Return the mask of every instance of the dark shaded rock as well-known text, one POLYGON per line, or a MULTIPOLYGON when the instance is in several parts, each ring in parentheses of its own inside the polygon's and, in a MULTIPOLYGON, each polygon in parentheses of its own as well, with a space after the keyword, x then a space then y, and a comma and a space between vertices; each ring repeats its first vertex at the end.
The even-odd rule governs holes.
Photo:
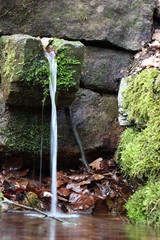
MULTIPOLYGON (((77 99, 72 103, 73 119, 77 127, 84 149, 88 155, 98 151, 98 155, 102 153, 106 156, 115 152, 121 128, 118 126, 117 117, 118 112, 117 107, 117 97, 106 95, 102 96, 89 90, 80 89, 77 94, 77 99)), ((42 127, 41 112, 36 109, 24 109, 7 107, 1 95, 0 130, 1 128, 0 137, 0 149, 1 153, 0 160, 4 159, 4 156, 10 154, 11 158, 15 155, 19 157, 22 156, 24 160, 29 161, 34 157, 39 160, 40 152, 41 134, 43 128, 43 153, 44 157, 43 159, 45 167, 49 166, 50 146, 50 110, 45 108, 44 123, 42 127)), ((58 161, 61 166, 65 166, 72 165, 72 162, 78 164, 77 160, 79 159, 80 155, 79 149, 72 132, 70 123, 63 110, 58 110, 58 161)))
POLYGON ((154 10, 154 4, 153 0, 133 0, 132 2, 129 0, 94 0, 90 1, 82 0, 78 0, 74 1, 70 0, 64 1, 56 1, 28 0, 24 2, 19 0, 11 1, 7 0, 5 1, 1 0, 0 3, 1 8, 0 11, 0 31, 1 35, 12 34, 21 32, 36 36, 38 35, 43 36, 55 36, 61 38, 91 41, 95 40, 113 44, 126 49, 135 50, 139 50, 143 44, 150 41, 151 37, 153 12, 154 10))
POLYGON ((84 86, 85 87, 98 92, 115 93, 117 93, 119 87, 120 79, 125 76, 130 65, 132 63, 133 55, 132 53, 121 51, 101 48, 91 47, 86 47, 85 63, 86 63, 85 69, 84 72, 84 76, 81 80, 84 86))
MULTIPOLYGON (((88 156, 93 153, 98 152, 98 154, 102 154, 106 155, 113 154, 117 148, 117 144, 121 129, 118 124, 117 118, 118 112, 117 101, 117 97, 108 95, 101 96, 100 94, 85 89, 81 89, 76 93, 77 97, 72 106, 73 115, 73 119, 77 127, 78 132, 83 145, 84 149, 88 156)), ((80 156, 78 147, 73 135, 71 131, 71 126, 67 124, 67 120, 65 116, 63 111, 61 111, 61 116, 60 114, 58 119, 59 127, 58 133, 59 141, 59 151, 62 156, 63 162, 68 158, 80 156)))

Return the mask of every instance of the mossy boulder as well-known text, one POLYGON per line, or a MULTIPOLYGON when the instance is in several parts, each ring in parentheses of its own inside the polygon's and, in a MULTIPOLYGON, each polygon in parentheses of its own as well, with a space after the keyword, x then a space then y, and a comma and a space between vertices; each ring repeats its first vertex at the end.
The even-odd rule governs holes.
POLYGON ((58 1, 28 0, 24 2, 19 0, 15 0, 9 3, 1 0, 0 3, 1 7, 0 12, 1 19, 0 20, 0 31, 1 35, 12 34, 19 32, 29 34, 33 36, 55 36, 59 38, 70 39, 75 40, 96 41, 117 46, 134 51, 141 49, 142 45, 146 43, 151 39, 153 23, 154 3, 156 1, 150 0, 91 0, 93 1, 82 0, 72 1, 74 0, 58 1))
POLYGON ((159 189, 155 181, 159 182, 160 166, 160 86, 159 82, 160 76, 160 71, 156 68, 148 68, 128 78, 126 83, 125 90, 123 93, 123 97, 122 101, 123 105, 123 109, 126 114, 127 111, 127 116, 126 120, 135 126, 126 129, 121 136, 120 142, 117 153, 117 162, 120 164, 121 168, 125 175, 135 179, 140 183, 144 185, 148 181, 149 181, 146 186, 139 189, 129 200, 127 204, 128 216, 134 221, 149 223, 147 222, 159 224, 159 192, 155 189, 159 189))
POLYGON ((57 67, 57 82, 58 100, 57 105, 60 106, 66 107, 70 105, 73 101, 75 98, 75 92, 79 89, 81 76, 81 72, 84 64, 84 56, 85 50, 84 46, 81 42, 77 41, 66 41, 68 40, 54 38, 53 42, 50 44, 55 47, 56 51, 57 67))
MULTIPOLYGON (((22 159, 25 163, 25 165, 33 164, 33 159, 37 159, 36 168, 39 168, 39 162, 41 147, 41 135, 43 130, 43 159, 44 167, 49 169, 50 151, 50 114, 47 108, 44 109, 44 122, 42 126, 41 111, 37 108, 25 108, 25 109, 18 107, 7 106, 1 97, 0 102, 1 111, 0 112, 0 161, 3 161, 7 157, 13 161, 14 157, 22 159)), ((116 96, 104 95, 102 98, 100 94, 84 89, 80 89, 77 93, 76 98, 72 104, 73 119, 77 127, 78 132, 87 156, 87 160, 92 160, 100 155, 106 157, 112 155, 116 150, 119 137, 122 129, 119 126, 117 120, 117 101, 116 96)), ((58 130, 58 165, 67 167, 79 164, 80 152, 71 128, 71 124, 64 109, 57 110, 58 130)))
MULTIPOLYGON (((49 103, 49 98, 47 98, 49 96, 49 73, 47 60, 46 60, 40 39, 31 36, 19 34, 9 36, 4 36, 0 38, 1 66, 2 89, 4 98, 7 104, 17 106, 24 106, 37 107, 42 105, 42 103, 47 97, 46 105, 49 103)), ((81 72, 82 67, 84 58, 84 45, 77 41, 73 42, 60 39, 54 39, 53 44, 56 48, 57 54, 57 63, 58 67, 57 72, 57 84, 58 100, 57 105, 65 107, 70 105, 75 98, 75 93, 78 89, 80 84, 81 72)))
POLYGON ((42 46, 42 45, 39 39, 27 35, 18 34, 10 36, 4 36, 0 38, 1 63, 1 81, 3 94, 4 98, 9 105, 23 106, 32 106, 30 107, 38 106, 41 104, 43 97, 43 88, 46 88, 45 82, 49 83, 48 82, 48 75, 47 64, 42 46))

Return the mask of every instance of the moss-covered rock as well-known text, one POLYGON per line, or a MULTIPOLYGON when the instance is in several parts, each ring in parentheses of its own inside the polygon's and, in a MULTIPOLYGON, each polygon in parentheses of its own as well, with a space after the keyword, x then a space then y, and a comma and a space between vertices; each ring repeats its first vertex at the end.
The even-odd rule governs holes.
POLYGON ((130 177, 139 179, 143 184, 149 181, 146 187, 139 189, 128 202, 127 207, 129 217, 135 221, 150 222, 159 224, 159 192, 156 190, 158 187, 157 183, 153 183, 156 179, 159 183, 160 165, 160 86, 159 82, 160 76, 160 71, 154 67, 149 69, 146 69, 139 73, 127 79, 127 86, 125 87, 125 91, 123 95, 123 111, 128 113, 127 120, 133 123, 134 127, 126 129, 121 136, 120 142, 117 153, 117 161, 126 175, 130 177))
POLYGON ((128 216, 132 221, 133 223, 137 223, 137 222, 141 223, 154 224, 160 225, 160 186, 160 180, 156 181, 152 179, 152 180, 148 182, 146 186, 139 188, 136 193, 132 196, 130 198, 126 206, 126 208, 128 212, 128 216))
MULTIPOLYGON (((49 79, 48 68, 41 42, 39 39, 27 35, 18 34, 10 36, 5 36, 1 37, 0 42, 1 62, 1 66, 2 88, 4 98, 9 105, 22 106, 27 106, 34 107, 41 106, 42 102, 49 96, 49 79)), ((57 63, 58 67, 57 74, 57 82, 58 100, 57 105, 65 107, 71 104, 75 97, 75 93, 78 89, 80 84, 81 72, 82 67, 84 58, 84 45, 77 41, 74 42, 61 39, 54 39, 53 44, 56 48, 57 54, 57 63)))
POLYGON ((43 91, 47 88, 48 90, 48 75, 47 64, 42 46, 40 40, 36 38, 27 35, 17 34, 10 36, 4 36, 0 38, 1 63, 1 73, 2 89, 4 98, 8 104, 12 105, 23 106, 39 106, 43 99, 43 91))
POLYGON ((81 42, 77 41, 69 41, 61 39, 54 38, 52 45, 56 48, 57 70, 57 82, 58 100, 57 105, 60 106, 66 107, 70 105, 75 98, 75 93, 78 89, 80 84, 81 74, 82 69, 84 62, 84 50, 85 52, 84 46, 81 42))

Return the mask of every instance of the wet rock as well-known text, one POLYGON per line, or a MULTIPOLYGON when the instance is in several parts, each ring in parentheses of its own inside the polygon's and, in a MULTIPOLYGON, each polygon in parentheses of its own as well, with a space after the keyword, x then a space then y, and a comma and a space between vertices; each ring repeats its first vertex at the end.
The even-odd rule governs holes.
MULTIPOLYGON (((7 104, 14 106, 21 106, 38 107, 42 105, 42 101, 47 97, 46 105, 50 104, 49 103, 49 76, 47 66, 47 62, 45 58, 44 51, 40 39, 27 35, 20 34, 16 34, 11 36, 4 36, 0 38, 1 66, 2 89, 4 98, 7 104)), ((57 54, 56 52, 58 65, 57 74, 58 75, 57 82, 57 93, 58 91, 57 105, 65 107, 69 106, 75 98, 75 93, 78 89, 80 84, 81 72, 82 67, 84 58, 84 45, 77 41, 68 41, 61 39, 54 39, 53 44, 56 48, 57 54)))
MULTIPOLYGON (((78 132, 84 148, 86 153, 88 154, 96 152, 96 151, 107 154, 113 154, 117 147, 118 138, 121 132, 121 128, 119 127, 117 119, 118 115, 117 97, 115 96, 105 95, 101 96, 100 94, 84 89, 80 89, 77 93, 77 99, 72 103, 73 118, 74 122, 77 127, 78 132)), ((65 156, 79 156, 79 150, 77 144, 74 139, 74 137, 71 133, 71 126, 66 123, 65 117, 63 112, 61 112, 61 115, 58 121, 59 123, 59 148, 63 153, 64 158, 66 159, 65 156)))
POLYGON ((84 58, 85 50, 84 46, 81 42, 77 41, 68 41, 63 39, 59 39, 55 38, 52 43, 51 45, 56 48, 57 70, 57 85, 58 97, 57 106, 60 107, 67 107, 72 103, 75 98, 75 94, 79 88, 80 84, 81 74, 82 68, 84 64, 84 58))
POLYGON ((100 41, 108 43, 127 49, 136 51, 140 49, 144 43, 148 42, 151 39, 154 7, 154 0, 133 0, 132 2, 129 0, 105 0, 107 1, 97 0, 87 1, 77 0, 73 2, 72 0, 51 2, 52 1, 44 1, 28 0, 24 2, 17 0, 11 2, 1 0, 0 3, 1 8, 0 13, 1 18, 0 21, 0 31, 1 35, 12 34, 19 32, 29 34, 35 36, 55 36, 60 38, 93 41, 100 41))
POLYGON ((119 88, 120 79, 126 75, 130 65, 132 62, 133 58, 133 54, 128 52, 112 50, 111 49, 107 49, 94 47, 86 47, 85 64, 85 65, 84 75, 81 81, 84 86, 84 87, 88 88, 97 92, 113 93, 117 93, 119 88))
MULTIPOLYGON (((100 94, 84 89, 80 89, 77 93, 77 97, 72 105, 73 117, 76 126, 85 151, 87 155, 94 154, 97 152, 106 156, 114 153, 117 147, 117 144, 121 129, 118 124, 117 118, 118 116, 117 97, 108 95, 101 96, 100 94)), ((0 160, 4 160, 4 155, 9 154, 13 158, 12 156, 23 156, 22 159, 29 162, 26 164, 33 164, 33 158, 37 158, 37 167, 39 166, 41 135, 43 128, 43 153, 45 162, 44 167, 49 169, 50 149, 50 110, 45 108, 44 122, 42 127, 41 116, 41 112, 37 109, 27 109, 8 107, 4 104, 4 110, 0 115, 1 120, 0 125, 1 131, 0 136, 2 140, 0 144, 1 155, 0 160)), ((79 162, 80 152, 72 131, 71 124, 66 114, 64 109, 59 110, 57 115, 58 123, 58 163, 62 166, 71 166, 73 163, 77 165, 79 162)))
POLYGON ((0 42, 0 49, 2 58, 1 59, 1 74, 2 90, 5 101, 10 105, 23 106, 29 106, 36 107, 41 105, 43 97, 42 82, 48 80, 47 62, 46 62, 43 49, 40 40, 30 36, 21 34, 18 34, 10 36, 5 36, 1 37, 0 42))

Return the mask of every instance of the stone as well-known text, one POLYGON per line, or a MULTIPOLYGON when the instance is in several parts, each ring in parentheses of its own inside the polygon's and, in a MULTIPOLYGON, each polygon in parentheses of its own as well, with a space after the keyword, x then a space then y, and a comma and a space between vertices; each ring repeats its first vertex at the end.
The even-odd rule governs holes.
POLYGON ((48 81, 48 75, 47 64, 42 46, 40 40, 34 37, 26 35, 20 34, 16 34, 11 36, 4 36, 0 38, 1 63, 1 78, 2 90, 4 98, 7 104, 11 105, 22 106, 27 106, 36 107, 42 105, 43 94, 42 85, 43 82, 48 81))
POLYGON ((123 101, 125 94, 125 90, 127 89, 127 85, 128 79, 126 76, 126 78, 122 78, 121 81, 119 90, 118 95, 118 109, 119 115, 118 119, 120 126, 128 126, 133 125, 132 123, 127 120, 128 114, 129 113, 124 110, 123 101))
MULTIPOLYGON (((117 118, 118 112, 117 100, 116 96, 107 95, 101 96, 100 94, 84 89, 80 89, 76 95, 77 97, 72 104, 73 120, 76 126, 85 151, 87 155, 87 159, 93 161, 95 154, 107 157, 114 153, 117 147, 119 136, 122 130, 119 126, 117 118)), ((0 161, 4 160, 6 155, 11 157, 13 160, 13 156, 23 159, 26 164, 33 163, 33 159, 37 159, 36 167, 39 168, 40 148, 42 129, 43 129, 43 154, 44 168, 49 168, 50 150, 50 113, 49 109, 45 108, 44 115, 44 122, 42 127, 41 114, 40 110, 31 108, 25 109, 18 107, 8 107, 3 99, 1 94, 0 102, 2 111, 0 113, 0 130, 1 128, 0 137, 0 161)), ((72 131, 71 124, 63 108, 57 111, 58 127, 58 165, 63 167, 67 166, 71 166, 79 164, 80 152, 72 131)))
POLYGON ((57 69, 57 85, 58 97, 57 106, 60 107, 67 107, 72 103, 75 98, 75 94, 78 90, 79 89, 81 76, 82 68, 84 64, 84 57, 85 51, 84 44, 83 44, 79 41, 66 41, 68 40, 54 38, 54 39, 51 45, 56 48, 57 69))
POLYGON ((84 87, 92 90, 98 92, 112 93, 114 94, 118 92, 120 81, 120 79, 127 75, 127 71, 132 62, 133 58, 133 53, 126 52, 124 51, 119 51, 111 49, 100 48, 94 47, 86 47, 85 63, 84 76, 81 80, 84 87))
MULTIPOLYGON (((49 105, 49 82, 48 65, 40 39, 28 35, 20 34, 16 34, 14 35, 1 37, 0 41, 1 63, 1 67, 2 89, 4 98, 7 104, 14 106, 19 106, 40 107, 42 102, 47 96, 46 105, 49 105)), ((57 106, 68 107, 75 98, 75 92, 79 89, 82 68, 84 59, 84 45, 78 41, 68 41, 61 39, 54 39, 53 43, 56 47, 57 55, 57 63, 58 67, 57 72, 57 106)))
MULTIPOLYGON (((119 127, 117 118, 118 113, 117 98, 116 96, 106 95, 108 94, 102 96, 98 93, 93 92, 90 90, 85 89, 81 89, 76 93, 77 97, 72 105, 73 120, 76 126, 85 151, 88 159, 93 161, 94 155, 98 153, 98 156, 103 155, 106 157, 113 154, 117 148, 118 140, 120 134, 123 128, 119 127)), ((64 160, 64 162, 68 155, 68 159, 72 157, 75 158, 80 157, 79 150, 74 138, 73 134, 71 134, 71 126, 67 125, 67 121, 63 111, 58 119, 59 127, 58 134, 59 132, 59 147, 64 146, 61 149, 64 160)))
POLYGON ((144 44, 150 41, 152 33, 153 15, 155 6, 153 0, 128 0, 94 0, 90 1, 82 0, 71 1, 73 0, 60 1, 26 0, 25 2, 18 0, 12 1, 6 1, 0 0, 0 7, 1 5, 0 14, 1 17, 0 22, 0 35, 14 34, 19 32, 35 36, 49 36, 74 40, 97 41, 102 42, 130 50, 136 51, 141 49, 144 44))

